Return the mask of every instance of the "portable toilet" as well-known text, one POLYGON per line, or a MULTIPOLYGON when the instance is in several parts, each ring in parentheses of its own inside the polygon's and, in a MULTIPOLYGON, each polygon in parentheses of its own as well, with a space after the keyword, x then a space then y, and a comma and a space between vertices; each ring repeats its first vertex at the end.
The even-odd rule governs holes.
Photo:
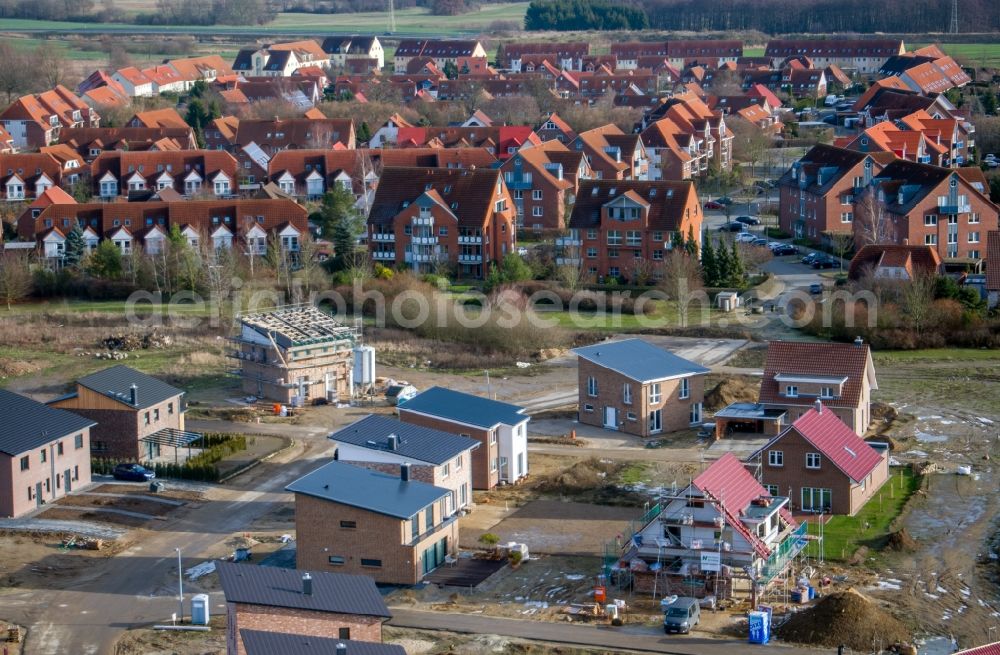
POLYGON ((763 645, 769 643, 770 631, 769 616, 767 612, 761 611, 751 611, 748 616, 749 622, 749 643, 754 644, 763 645))
POLYGON ((208 625, 210 618, 209 596, 206 594, 199 594, 192 597, 191 608, 192 624, 197 625, 208 625))

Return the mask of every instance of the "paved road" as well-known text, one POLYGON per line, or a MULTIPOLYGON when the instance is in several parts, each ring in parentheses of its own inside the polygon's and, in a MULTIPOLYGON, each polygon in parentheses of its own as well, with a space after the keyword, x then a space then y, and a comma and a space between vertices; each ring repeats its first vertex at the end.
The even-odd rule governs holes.
POLYGON ((465 614, 429 612, 393 607, 389 625, 406 628, 470 634, 495 635, 584 647, 606 648, 616 653, 623 650, 681 655, 735 655, 750 652, 767 652, 785 655, 815 655, 825 651, 784 645, 750 646, 743 640, 724 640, 693 638, 680 636, 667 636, 650 628, 597 626, 585 624, 532 621, 465 614))

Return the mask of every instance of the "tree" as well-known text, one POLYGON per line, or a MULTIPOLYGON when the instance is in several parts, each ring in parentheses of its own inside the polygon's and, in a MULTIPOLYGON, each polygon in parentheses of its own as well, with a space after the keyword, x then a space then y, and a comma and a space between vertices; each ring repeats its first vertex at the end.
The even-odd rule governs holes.
POLYGON ((732 286, 737 287, 743 287, 746 283, 746 272, 743 260, 735 239, 731 244, 730 253, 730 271, 728 283, 732 286))
POLYGON ((447 61, 444 66, 442 71, 449 80, 453 80, 457 79, 458 75, 458 71, 457 67, 455 63, 451 61, 447 61))
POLYGON ((84 232, 78 222, 69 232, 66 236, 64 248, 64 263, 67 268, 76 269, 80 267, 86 254, 86 243, 84 237, 84 232))
POLYGON ((31 293, 33 286, 32 274, 30 267, 30 255, 22 251, 8 251, 0 254, 0 295, 3 299, 9 312, 13 303, 21 300, 31 293))
POLYGON ((879 198, 879 192, 874 188, 870 188, 862 192, 861 198, 855 205, 855 214, 854 219, 859 238, 863 241, 861 245, 891 243, 895 241, 895 229, 893 225, 893 220, 886 208, 885 202, 879 198))
POLYGON ((32 57, 34 76, 47 90, 64 83, 69 67, 68 62, 61 49, 44 44, 40 44, 34 51, 32 57))
POLYGON ((672 300, 684 300, 684 296, 702 288, 703 276, 696 258, 690 255, 685 250, 674 250, 666 253, 663 266, 663 277, 658 287, 672 300))
POLYGON ((735 159, 750 164, 750 178, 755 180, 756 166, 764 157, 773 144, 771 137, 766 134, 757 126, 741 118, 736 118, 726 123, 734 134, 733 145, 733 155, 735 159))
POLYGON ((843 264, 844 260, 853 247, 854 235, 849 232, 829 232, 825 234, 833 250, 837 255, 840 262, 840 269, 843 273, 843 264))
POLYGON ((209 112, 204 105, 202 100, 198 98, 194 98, 189 101, 187 111, 185 117, 185 122, 195 131, 198 141, 199 147, 204 147, 204 142, 203 129, 211 120, 209 112))
POLYGON ((362 121, 359 126, 356 132, 356 141, 359 143, 366 143, 370 140, 371 136, 371 130, 369 125, 366 121, 362 121))
POLYGON ((688 234, 684 246, 685 251, 692 257, 697 258, 698 254, 698 243, 694 235, 693 226, 689 226, 688 234))
POLYGON ((123 262, 122 255, 120 250, 113 241, 105 239, 100 242, 88 261, 88 272, 95 277, 106 279, 116 279, 121 276, 123 269, 123 262))
POLYGON ((364 220, 355 207, 355 199, 353 193, 343 185, 335 184, 324 196, 319 211, 313 216, 320 228, 321 236, 332 241, 334 248, 333 270, 343 270, 349 267, 355 258, 357 240, 365 230, 364 220))
POLYGON ((715 250, 712 244, 712 240, 706 235, 703 242, 701 261, 704 282, 710 287, 715 287, 719 286, 719 273, 718 262, 715 255, 715 250))

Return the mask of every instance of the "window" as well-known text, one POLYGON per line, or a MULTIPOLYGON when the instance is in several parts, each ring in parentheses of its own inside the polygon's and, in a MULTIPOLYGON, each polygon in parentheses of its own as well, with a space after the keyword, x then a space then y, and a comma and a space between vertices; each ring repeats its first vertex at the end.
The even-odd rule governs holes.
POLYGON ((660 383, 652 383, 649 388, 649 403, 654 404, 658 404, 661 400, 661 394, 660 383))
POLYGON ((25 471, 29 470, 30 466, 30 460, 29 456, 23 456, 20 461, 20 470, 25 471))
POLYGON ((592 247, 588 247, 586 253, 587 258, 596 258, 598 253, 598 252, 597 248, 592 247))
POLYGON ((58 456, 62 456, 64 453, 64 449, 63 444, 61 441, 57 443, 56 450, 58 456))
POLYGON ((84 442, 82 433, 74 436, 74 445, 77 450, 83 448, 84 442))
POLYGON ((689 424, 693 425, 701 423, 702 419, 702 403, 692 403, 690 408, 689 417, 689 424))
POLYGON ((938 221, 937 215, 925 215, 924 220, 924 225, 929 227, 937 225, 937 219, 938 221))
POLYGON ((980 222, 980 214, 978 213, 971 213, 969 219, 969 224, 979 224, 980 222))
POLYGON ((495 431, 492 431, 489 433, 490 437, 490 445, 495 445, 497 442, 497 435, 495 431))
POLYGON ((537 217, 542 217, 543 215, 543 208, 539 206, 536 206, 532 208, 532 216, 537 217))
POLYGON ((769 466, 776 467, 783 467, 783 451, 772 450, 768 452, 768 462, 769 466))
POLYGON ((587 387, 589 396, 594 397, 598 395, 598 385, 597 381, 595 377, 591 376, 592 377, 588 377, 588 382, 587 387))
POLYGON ((41 463, 46 463, 47 461, 47 450, 43 449, 40 452, 40 459, 41 463))
POLYGON ((925 245, 937 245, 937 234, 926 234, 925 237, 925 245))
POLYGON ((841 212, 841 223, 851 223, 853 220, 853 212, 841 212))
POLYGON ((463 456, 460 455, 456 458, 455 463, 455 469, 456 471, 460 471, 462 469, 463 465, 463 456))
POLYGON ((532 199, 537 201, 541 201, 543 198, 543 191, 540 189, 534 189, 532 192, 532 199))
MULTIPOLYGON (((596 239, 598 238, 598 234, 596 229, 588 229, 586 234, 586 238, 591 240, 596 239)), ((595 189, 596 191, 596 186, 595 189)))
POLYGON ((623 388, 623 404, 632 404, 632 389, 630 383, 624 383, 623 388))
POLYGON ((820 393, 820 397, 829 399, 834 397, 833 394, 833 387, 821 387, 820 393))
POLYGON ((174 405, 171 401, 171 403, 168 403, 167 410, 168 415, 173 415, 174 411, 174 405))
POLYGON ((153 413, 153 420, 157 423, 160 419, 160 411, 158 408, 154 408, 153 413))
POLYGON ((651 411, 649 415, 649 433, 655 433, 662 430, 662 410, 657 409, 651 411))
POLYGON ((448 234, 448 230, 447 226, 441 226, 439 229, 439 236, 447 236, 448 234))
POLYGON ((811 469, 820 469, 820 454, 818 453, 810 452, 806 454, 806 468, 811 469))
POLYGON ((350 627, 340 627, 338 630, 338 638, 344 640, 350 640, 350 627))
POLYGON ((411 540, 415 540, 419 536, 420 532, 419 523, 419 513, 411 516, 411 540))
POLYGON ((148 424, 149 426, 151 421, 150 418, 150 411, 149 413, 148 411, 144 413, 144 425, 148 426, 148 424))
POLYGON ((491 458, 490 468, 491 472, 496 472, 498 469, 498 460, 497 458, 493 458, 492 460, 491 458))
POLYGON ((764 486, 769 495, 774 496, 778 496, 778 485, 770 484, 766 484, 762 486, 764 486))
POLYGON ((345 564, 345 558, 342 556, 328 556, 328 563, 335 566, 341 566, 345 564))
POLYGON ((593 405, 589 404, 585 404, 583 407, 585 412, 593 412, 593 405))
POLYGON ((442 467, 442 479, 446 479, 449 477, 450 473, 450 463, 445 463, 442 467))
POLYGON ((622 238, 621 231, 615 230, 610 230, 607 234, 607 244, 610 246, 617 246, 622 244, 622 238))
POLYGON ((350 520, 340 520, 340 527, 346 529, 353 529, 358 527, 356 521, 350 520))
POLYGON ((968 243, 980 243, 980 232, 968 232, 968 243))
POLYGON ((785 391, 785 396, 794 398, 798 396, 798 390, 797 386, 793 385, 787 385, 785 391))
POLYGON ((688 378, 683 378, 680 384, 679 395, 679 399, 687 399, 690 395, 690 386, 688 378))

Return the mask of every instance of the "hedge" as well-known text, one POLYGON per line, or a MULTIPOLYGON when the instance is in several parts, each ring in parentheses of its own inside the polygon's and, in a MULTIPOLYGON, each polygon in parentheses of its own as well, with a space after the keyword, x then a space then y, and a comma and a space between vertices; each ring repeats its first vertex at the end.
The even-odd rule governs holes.
MULTIPOLYGON (((201 452, 182 463, 158 463, 142 462, 143 466, 152 469, 158 478, 178 479, 216 482, 220 478, 216 464, 227 456, 247 449, 247 437, 241 434, 208 433, 203 436, 204 448, 201 452)), ((132 462, 128 459, 95 457, 91 459, 92 473, 110 475, 118 464, 132 462)))

